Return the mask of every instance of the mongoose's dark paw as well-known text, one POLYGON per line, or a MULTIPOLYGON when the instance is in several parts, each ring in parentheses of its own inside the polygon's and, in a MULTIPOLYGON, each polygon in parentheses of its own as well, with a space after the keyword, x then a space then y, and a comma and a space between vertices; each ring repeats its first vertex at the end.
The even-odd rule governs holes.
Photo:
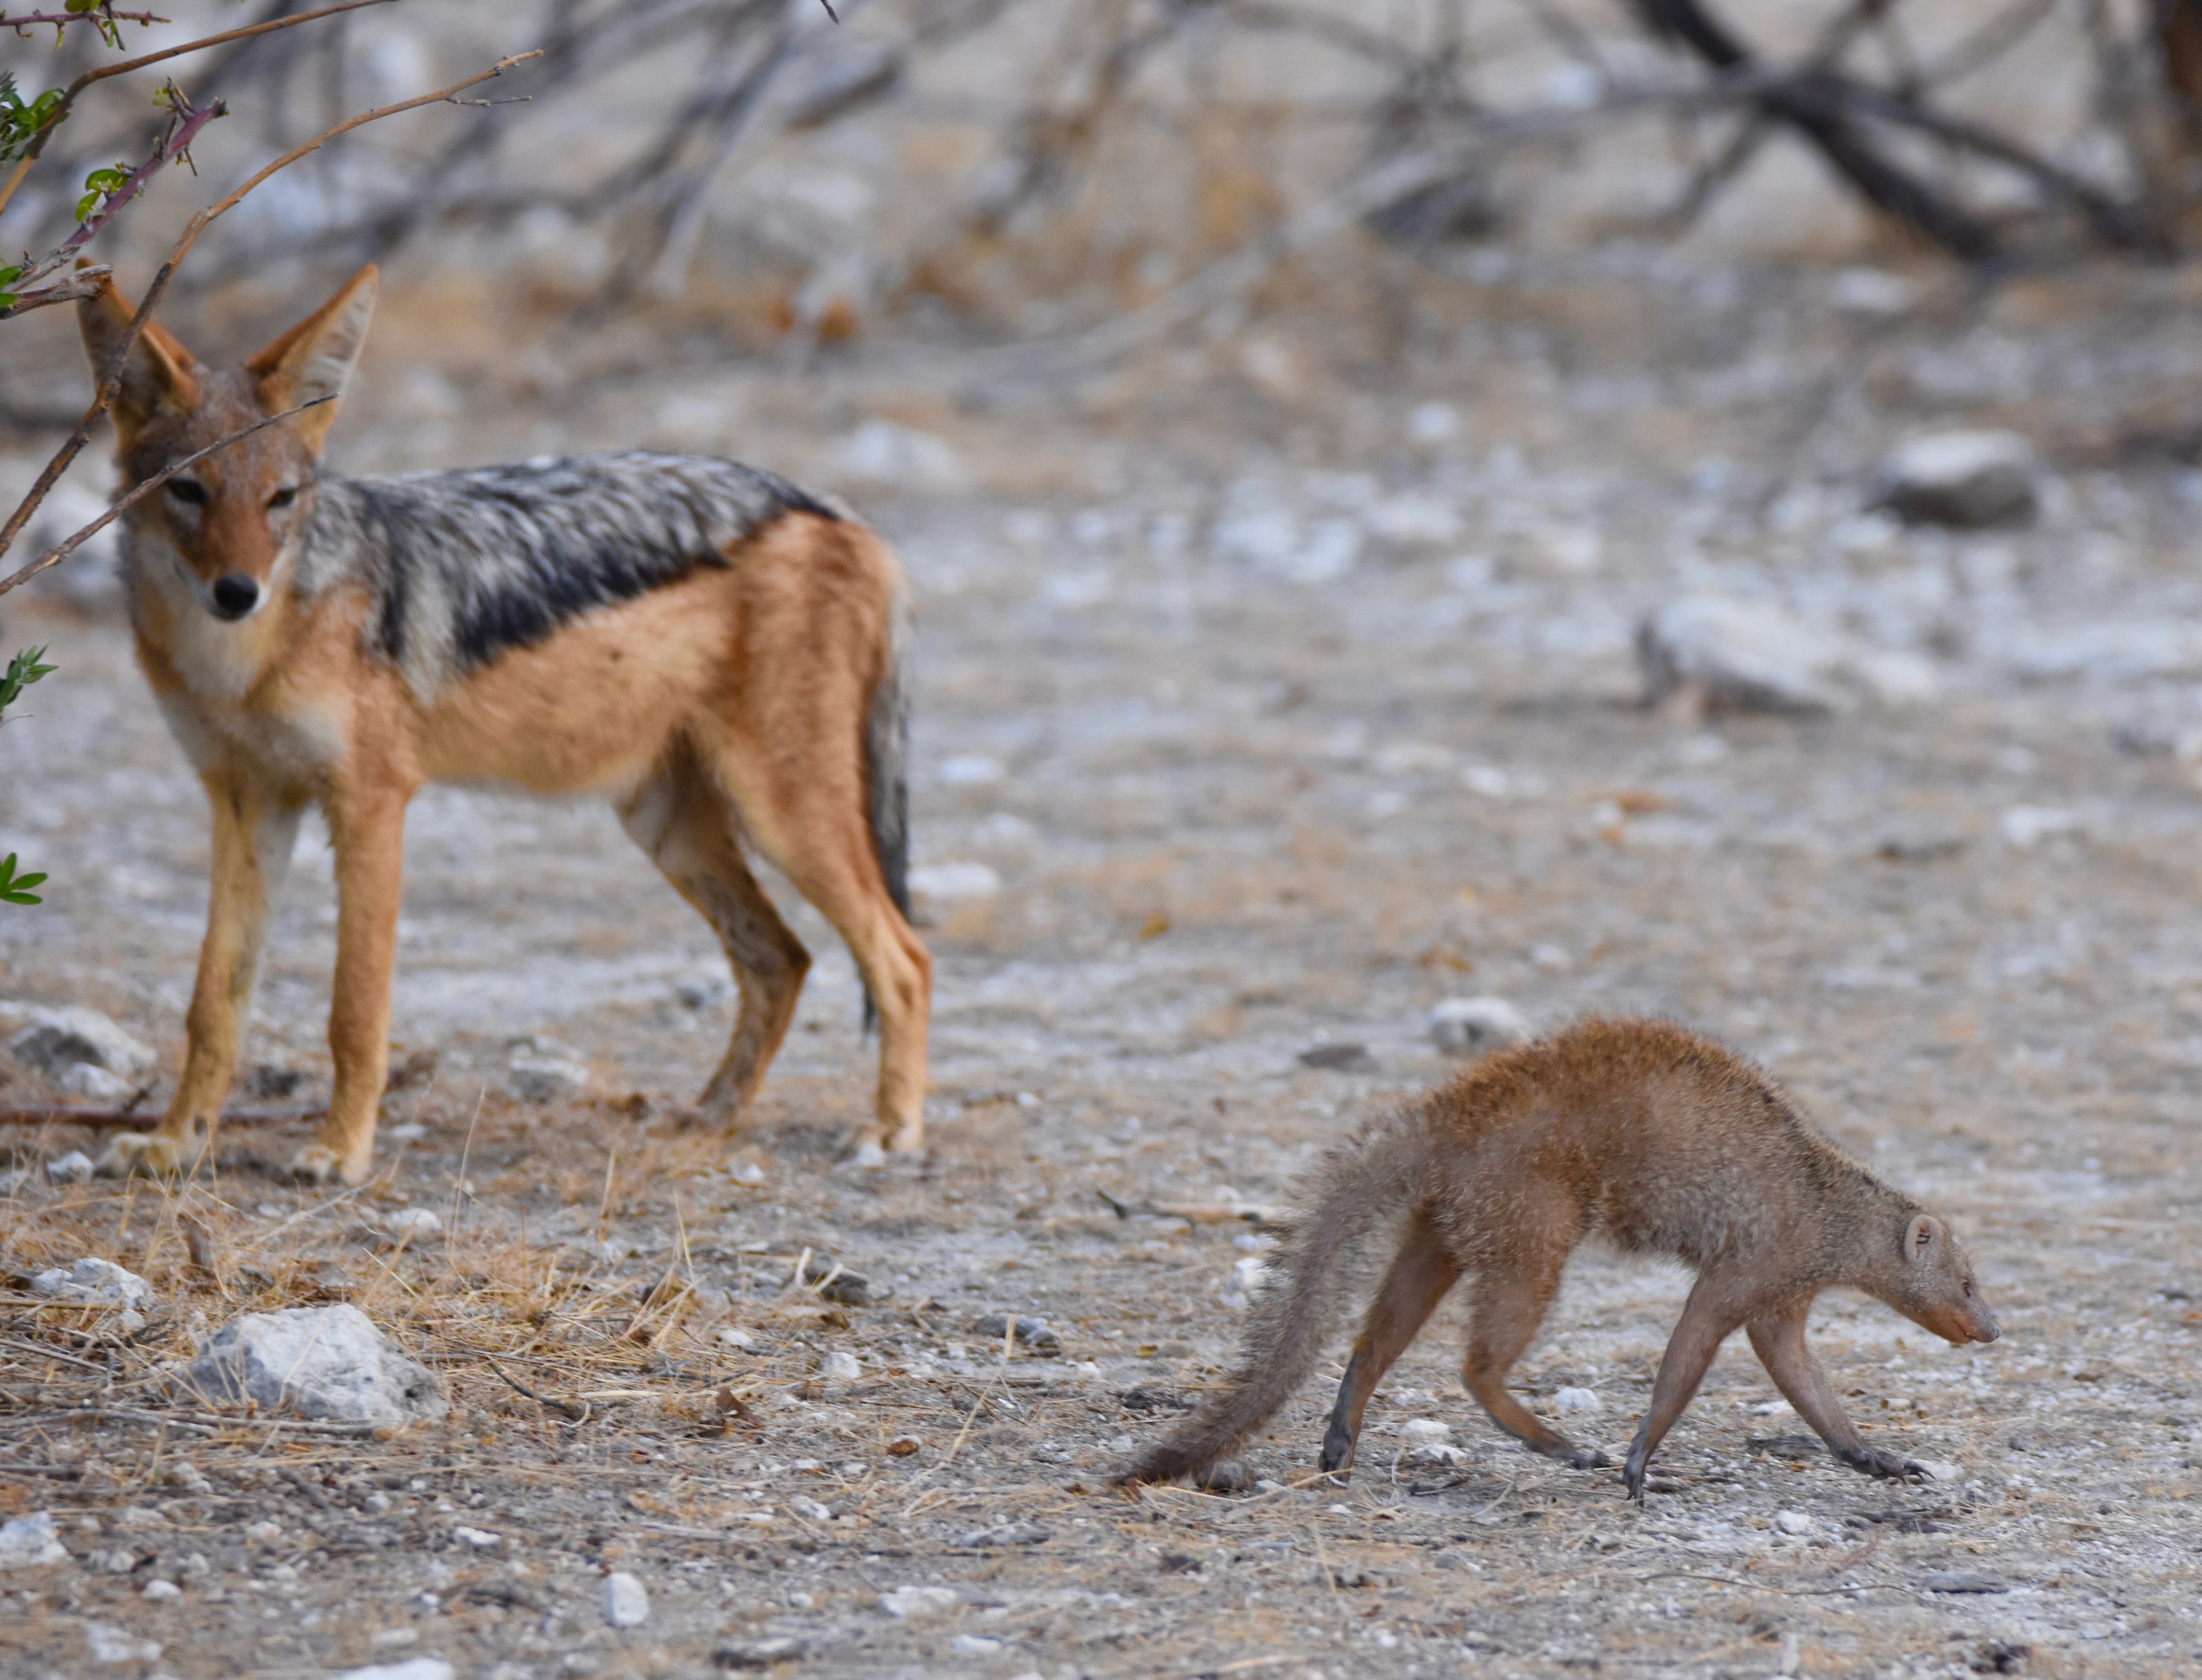
POLYGON ((1334 1475, 1341 1482, 1346 1479, 1355 1456, 1356 1439, 1339 1425, 1334 1424, 1325 1435, 1319 1456, 1319 1467, 1322 1471, 1334 1475))
POLYGON ((1874 1448, 1864 1447, 1852 1451, 1831 1448, 1832 1455, 1853 1470, 1875 1478, 1905 1481, 1922 1481, 1930 1479, 1930 1472, 1916 1462, 1874 1448))
POLYGON ((1626 1499, 1640 1506, 1645 1503, 1646 1461, 1632 1453, 1622 1468, 1622 1477, 1626 1499))

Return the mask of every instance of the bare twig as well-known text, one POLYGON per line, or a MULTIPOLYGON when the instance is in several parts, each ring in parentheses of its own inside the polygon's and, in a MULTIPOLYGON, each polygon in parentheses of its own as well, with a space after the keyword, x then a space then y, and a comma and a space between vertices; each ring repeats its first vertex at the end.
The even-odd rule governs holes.
POLYGON ((397 3, 397 0, 341 0, 339 3, 215 34, 121 62, 89 70, 71 82, 4 184, 0 184, 0 209, 4 209, 31 166, 41 156, 50 139, 68 117, 79 94, 95 84, 157 63, 201 51, 215 46, 291 27, 370 5, 397 3))
MULTIPOLYGON (((209 123, 227 115, 227 104, 218 98, 196 109, 182 102, 182 96, 172 82, 168 88, 176 116, 150 156, 132 171, 121 186, 114 189, 97 214, 86 217, 74 233, 26 268, 21 280, 37 286, 104 230, 117 215, 144 190, 159 168, 174 162, 187 162, 189 146, 209 123)), ((97 295, 96 286, 90 294, 51 286, 26 296, 18 292, 14 305, 0 309, 0 320, 75 295, 97 295)))
MULTIPOLYGON (((144 1124, 148 1116, 127 1111, 84 1109, 60 1105, 0 1109, 0 1125, 74 1125, 97 1130, 121 1129, 144 1124)), ((227 1111, 220 1117, 221 1123, 251 1126, 283 1124, 321 1117, 327 1111, 322 1108, 301 1109, 250 1109, 227 1111)))
MULTIPOLYGON (((539 56, 539 50, 506 56, 487 69, 428 94, 355 115, 285 152, 215 203, 195 215, 186 225, 154 277, 102 374, 95 398, 71 435, 47 463, 26 496, 0 528, 0 553, 3 555, 60 476, 88 444, 92 428, 111 406, 119 391, 127 360, 179 266, 206 227, 276 173, 315 151, 332 139, 369 122, 436 103, 458 103, 456 95, 497 77, 516 64, 539 56)), ((384 0, 348 0, 347 5, 327 9, 342 10, 384 0)), ((0 592, 21 581, 20 575, 0 586, 0 592)))

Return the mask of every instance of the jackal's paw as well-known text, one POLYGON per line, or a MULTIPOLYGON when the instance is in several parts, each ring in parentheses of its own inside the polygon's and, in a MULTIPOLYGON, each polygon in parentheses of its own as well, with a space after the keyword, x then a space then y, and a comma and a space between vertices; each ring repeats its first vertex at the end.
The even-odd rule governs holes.
POLYGON ((286 1168, 288 1176, 312 1184, 326 1184, 344 1177, 342 1161, 337 1154, 325 1147, 317 1144, 303 1147, 292 1156, 286 1168))
POLYGON ((135 1176, 172 1177, 182 1170, 180 1153, 174 1140, 156 1135, 122 1133, 114 1138, 96 1164, 93 1171, 101 1177, 122 1178, 135 1176))

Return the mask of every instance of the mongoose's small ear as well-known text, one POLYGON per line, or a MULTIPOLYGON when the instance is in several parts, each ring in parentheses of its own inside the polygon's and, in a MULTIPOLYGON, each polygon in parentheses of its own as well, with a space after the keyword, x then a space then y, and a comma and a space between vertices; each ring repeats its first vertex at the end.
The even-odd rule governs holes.
MULTIPOLYGON (((144 427, 161 412, 182 413, 194 408, 201 399, 195 360, 179 341, 156 323, 144 325, 125 361, 112 413, 122 445, 127 450, 144 427)), ((110 277, 103 279, 98 293, 77 305, 80 333, 96 380, 103 375, 123 341, 135 311, 115 286, 110 277)))
POLYGON ((1916 1263, 1926 1260, 1946 1239, 1946 1234, 1940 1221, 1930 1216, 1922 1214, 1915 1217, 1910 1223, 1905 1237, 1905 1251, 1907 1260, 1916 1263))
MULTIPOLYGON (((255 379, 262 404, 269 413, 280 413, 306 403, 339 395, 362 352, 377 296, 379 273, 370 263, 358 271, 318 310, 269 343, 246 363, 246 371, 255 379)), ((337 404, 328 401, 297 416, 293 425, 309 447, 318 452, 333 421, 337 404)))

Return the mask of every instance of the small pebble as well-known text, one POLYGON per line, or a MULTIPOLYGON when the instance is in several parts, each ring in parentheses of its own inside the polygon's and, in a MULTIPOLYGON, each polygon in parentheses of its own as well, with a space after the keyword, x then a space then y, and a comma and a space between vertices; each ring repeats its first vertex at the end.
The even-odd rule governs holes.
POLYGON ((90 1158, 79 1151, 71 1151, 47 1163, 45 1170, 49 1179, 56 1183, 82 1183, 89 1182, 93 1173, 93 1164, 90 1158))
POLYGON ((640 1579, 627 1571, 614 1571, 605 1577, 601 1596, 602 1614, 608 1623, 617 1628, 631 1628, 641 1625, 651 1614, 648 1592, 640 1579))
POLYGON ((170 1581, 156 1577, 148 1581, 142 1591, 141 1596, 147 1600, 160 1601, 178 1599, 181 1595, 180 1588, 170 1581))
POLYGON ((1792 1536, 1804 1536, 1813 1532, 1816 1525, 1813 1518, 1805 1513, 1793 1511, 1781 1511, 1774 1517, 1774 1524, 1782 1533, 1792 1536))
POLYGON ((863 1368, 856 1356, 845 1351, 837 1350, 826 1354, 821 1363, 822 1372, 829 1380, 845 1382, 857 1380, 863 1375, 863 1368))
POLYGON ((244 1536, 247 1541, 258 1545, 273 1545, 280 1539, 282 1532, 280 1525, 273 1520, 262 1519, 247 1525, 244 1530, 244 1536))
POLYGON ((1594 1415, 1603 1412, 1603 1404, 1599 1396, 1591 1389, 1576 1387, 1563 1387, 1555 1394, 1554 1405, 1556 1412, 1562 1415, 1594 1415))

